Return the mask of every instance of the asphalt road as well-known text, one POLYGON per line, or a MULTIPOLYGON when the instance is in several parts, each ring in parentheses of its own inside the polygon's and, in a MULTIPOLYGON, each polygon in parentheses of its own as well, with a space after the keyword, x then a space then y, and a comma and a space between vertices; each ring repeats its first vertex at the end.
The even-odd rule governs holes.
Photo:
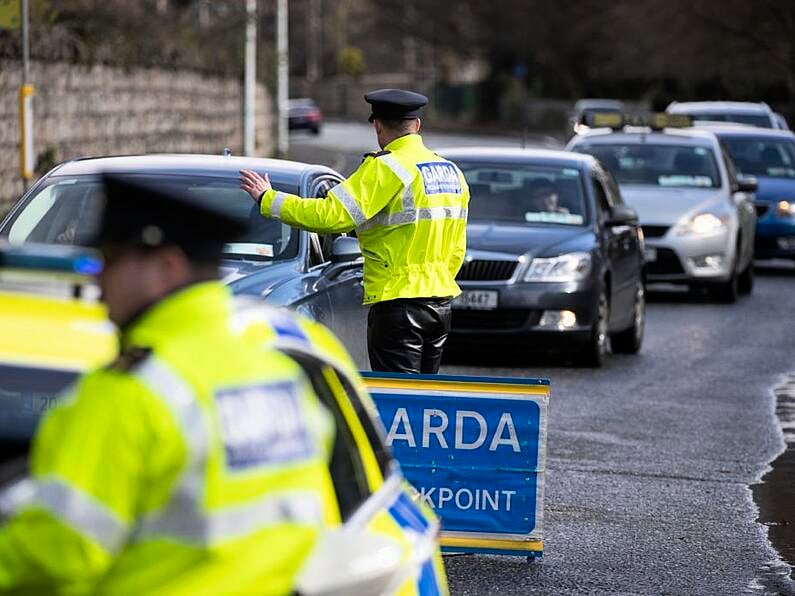
MULTIPOLYGON (((638 356, 612 356, 600 370, 570 368, 557 363, 555 358, 513 353, 474 357, 444 364, 442 372, 456 374, 549 377, 552 384, 548 436, 544 531, 546 556, 533 564, 519 558, 472 555, 445 557, 453 594, 667 594, 674 595, 795 594, 795 589, 788 578, 789 569, 768 540, 768 526, 757 522, 758 511, 750 486, 760 480, 784 447, 773 391, 795 367, 795 318, 792 314, 795 267, 785 264, 759 272, 755 293, 733 305, 712 305, 704 297, 673 289, 651 293, 644 349, 638 356)), ((295 136, 292 153, 296 158, 349 168, 350 156, 367 149, 349 140, 363 128, 342 124, 326 127, 332 142, 295 136)), ((433 147, 456 143, 477 144, 477 137, 427 136, 425 141, 433 147)))
MULTIPOLYGON (((295 131, 291 133, 289 154, 291 159, 327 165, 346 175, 353 171, 360 164, 364 152, 378 150, 372 124, 364 123, 328 122, 322 127, 320 135, 315 136, 307 131, 295 131)), ((436 150, 450 147, 473 146, 506 147, 522 147, 523 139, 519 136, 479 136, 445 133, 423 130, 421 133, 427 146, 436 150)), ((556 148, 560 146, 560 141, 552 137, 541 135, 531 135, 524 139, 525 146, 532 146, 556 148)))

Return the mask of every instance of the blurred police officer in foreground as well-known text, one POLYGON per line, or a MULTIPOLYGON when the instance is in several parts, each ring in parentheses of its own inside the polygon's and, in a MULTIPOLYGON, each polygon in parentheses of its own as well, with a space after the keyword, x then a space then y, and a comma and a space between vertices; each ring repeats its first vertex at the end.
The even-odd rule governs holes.
POLYGON ((368 348, 371 367, 375 371, 437 373, 450 326, 451 300, 460 293, 455 278, 464 259, 466 223, 469 192, 464 176, 456 166, 426 148, 420 136, 420 110, 428 102, 426 97, 408 90, 378 90, 364 96, 373 108, 370 120, 374 125, 381 151, 367 154, 359 168, 346 180, 329 191, 325 200, 306 199, 273 190, 267 176, 246 170, 241 172, 241 186, 259 203, 262 215, 276 218, 291 225, 320 233, 357 232, 364 258, 364 302, 371 305, 368 321, 368 348))
POLYGON ((0 591, 15 590, 22 593, 227 594, 280 594, 290 592, 297 570, 313 546, 321 525, 339 521, 327 464, 333 429, 331 419, 309 387, 297 364, 284 355, 234 331, 232 296, 215 278, 223 245, 242 231, 239 224, 214 208, 110 176, 105 178, 107 203, 97 243, 106 260, 100 283, 111 319, 121 328, 121 355, 111 366, 85 375, 39 426, 30 460, 33 492, 0 530, 0 591))

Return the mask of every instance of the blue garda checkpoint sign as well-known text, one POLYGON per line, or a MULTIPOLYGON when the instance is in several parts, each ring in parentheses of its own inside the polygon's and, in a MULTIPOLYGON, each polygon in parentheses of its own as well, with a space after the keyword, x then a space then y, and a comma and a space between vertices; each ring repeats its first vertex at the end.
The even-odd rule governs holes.
POLYGON ((451 552, 479 552, 537 557, 543 554, 543 502, 547 419, 550 385, 547 379, 532 379, 399 374, 364 372, 363 377, 377 408, 386 432, 386 440, 409 482, 415 487, 421 500, 434 509, 442 521, 442 549, 451 552))

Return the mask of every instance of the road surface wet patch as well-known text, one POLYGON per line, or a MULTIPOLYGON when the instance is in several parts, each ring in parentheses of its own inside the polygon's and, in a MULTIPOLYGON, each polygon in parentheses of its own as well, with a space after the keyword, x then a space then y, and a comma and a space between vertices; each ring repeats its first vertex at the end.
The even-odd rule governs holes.
POLYGON ((795 567, 795 375, 791 375, 774 390, 777 400, 776 411, 786 445, 785 449, 778 458, 771 463, 771 469, 762 477, 762 482, 752 486, 753 496, 759 510, 758 521, 768 527, 768 538, 783 560, 791 566, 795 567))

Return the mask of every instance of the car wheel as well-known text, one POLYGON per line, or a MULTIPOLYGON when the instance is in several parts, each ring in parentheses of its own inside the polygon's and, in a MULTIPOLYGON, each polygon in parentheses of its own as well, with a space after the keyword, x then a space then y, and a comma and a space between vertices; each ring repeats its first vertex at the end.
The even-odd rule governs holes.
POLYGON ((719 303, 730 304, 736 302, 739 290, 739 278, 735 266, 729 279, 725 282, 713 284, 709 287, 709 292, 711 299, 719 303))
POLYGON ((643 340, 645 325, 645 288, 643 283, 640 279, 637 283, 634 306, 634 315, 632 325, 627 329, 611 336, 611 348, 614 353, 621 353, 634 354, 640 351, 643 340))
POLYGON ((744 271, 740 273, 738 281, 738 293, 745 295, 749 295, 753 292, 754 282, 754 272, 753 263, 751 260, 744 271))
POLYGON ((609 311, 609 305, 604 288, 599 295, 597 307, 597 317, 593 324, 589 340, 580 353, 576 361, 578 365, 597 368, 603 365, 607 351, 609 311))
POLYGON ((316 126, 311 129, 312 134, 316 136, 320 134, 320 127, 318 127, 316 126))

